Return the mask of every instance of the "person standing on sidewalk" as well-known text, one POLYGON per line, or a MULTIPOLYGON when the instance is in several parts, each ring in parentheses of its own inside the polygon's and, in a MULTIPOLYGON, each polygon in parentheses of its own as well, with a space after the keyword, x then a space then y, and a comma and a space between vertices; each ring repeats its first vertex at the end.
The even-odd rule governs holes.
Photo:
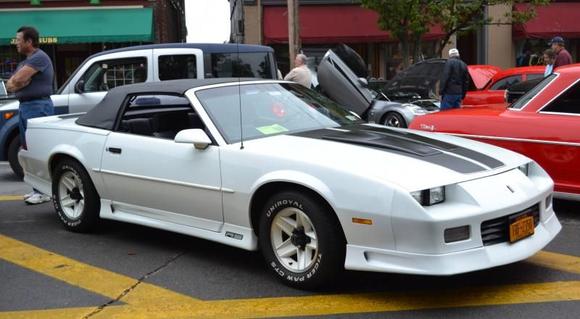
MULTIPOLYGON (((39 33, 34 27, 22 26, 17 30, 16 37, 16 43, 17 51, 26 56, 26 59, 19 64, 16 71, 8 81, 6 86, 8 91, 13 92, 19 101, 19 134, 22 147, 26 149, 25 133, 27 128, 27 120, 33 118, 54 115, 54 107, 50 97, 53 92, 54 69, 51 61, 48 55, 39 48, 39 33)), ((24 197, 27 204, 39 204, 50 200, 49 196, 35 190, 24 197)))
POLYGON ((554 52, 556 56, 554 64, 554 69, 558 67, 563 65, 572 64, 572 58, 569 52, 565 48, 565 43, 563 38, 559 36, 555 36, 550 42, 551 47, 554 52))
POLYGON ((306 87, 311 89, 311 75, 310 71, 306 65, 307 59, 306 55, 302 54, 297 54, 295 58, 295 66, 284 78, 284 80, 293 81, 306 87))
POLYGON ((453 48, 449 50, 449 58, 446 62, 440 82, 440 90, 441 102, 440 109, 441 111, 454 108, 459 108, 463 99, 464 99, 468 88, 469 80, 467 66, 460 58, 458 49, 453 48))
POLYGON ((555 55, 554 51, 551 49, 546 49, 543 54, 543 59, 546 66, 545 72, 544 73, 544 77, 546 77, 553 73, 554 69, 555 55))

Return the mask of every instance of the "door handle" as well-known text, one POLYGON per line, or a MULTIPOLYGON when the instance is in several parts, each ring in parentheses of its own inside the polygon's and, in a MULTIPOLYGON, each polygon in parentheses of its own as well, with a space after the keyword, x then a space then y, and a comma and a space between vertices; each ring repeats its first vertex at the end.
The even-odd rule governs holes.
POLYGON ((121 148, 110 147, 109 146, 106 150, 111 153, 116 154, 121 154, 122 150, 121 148))

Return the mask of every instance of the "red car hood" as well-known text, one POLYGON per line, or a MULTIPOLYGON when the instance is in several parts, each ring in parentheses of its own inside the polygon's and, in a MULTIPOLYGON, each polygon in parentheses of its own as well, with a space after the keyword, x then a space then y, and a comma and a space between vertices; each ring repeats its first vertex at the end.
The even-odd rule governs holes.
POLYGON ((479 90, 483 89, 487 83, 491 80, 491 78, 501 70, 499 67, 490 65, 468 65, 468 69, 470 76, 476 87, 479 90))

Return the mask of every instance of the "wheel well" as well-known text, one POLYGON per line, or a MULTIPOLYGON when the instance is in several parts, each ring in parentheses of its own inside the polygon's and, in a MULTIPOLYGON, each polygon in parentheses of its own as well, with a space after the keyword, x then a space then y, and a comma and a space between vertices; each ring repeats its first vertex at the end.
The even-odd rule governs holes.
POLYGON ((65 159, 69 159, 77 162, 82 165, 77 159, 67 154, 59 153, 52 155, 52 157, 49 162, 49 170, 50 176, 52 176, 57 164, 63 160, 65 159))
MULTIPOLYGON (((288 182, 271 182, 260 187, 254 194, 250 202, 251 223, 255 234, 258 235, 258 231, 260 222, 260 216, 263 206, 270 197, 276 193, 286 191, 297 191, 311 196, 326 207, 330 211, 334 212, 334 211, 330 204, 317 192, 305 186, 288 182)), ((339 226, 340 223, 336 214, 332 214, 339 226)), ((345 236, 342 227, 339 229, 344 240, 345 236)))

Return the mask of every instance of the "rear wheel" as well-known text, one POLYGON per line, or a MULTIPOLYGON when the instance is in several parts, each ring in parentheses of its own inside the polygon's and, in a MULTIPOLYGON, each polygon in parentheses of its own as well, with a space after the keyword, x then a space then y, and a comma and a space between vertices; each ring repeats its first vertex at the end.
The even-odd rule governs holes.
POLYGON ((76 232, 87 232, 93 229, 97 225, 100 208, 100 198, 88 174, 81 164, 73 160, 66 159, 58 163, 54 172, 52 182, 53 203, 59 217, 67 229, 76 232))
POLYGON ((381 124, 392 127, 406 128, 408 126, 407 125, 404 119, 400 114, 394 112, 390 112, 385 115, 385 116, 381 124))
POLYGON ((318 288, 333 281, 343 269, 346 247, 339 224, 333 212, 317 199, 294 191, 286 191, 275 195, 266 203, 261 216, 259 234, 260 246, 268 268, 281 280, 287 285, 303 289, 313 289, 318 288))
POLYGON ((16 135, 10 142, 8 148, 7 157, 9 164, 15 175, 21 179, 22 179, 24 175, 23 170, 18 160, 18 153, 21 147, 21 145, 20 140, 18 135, 16 135))

